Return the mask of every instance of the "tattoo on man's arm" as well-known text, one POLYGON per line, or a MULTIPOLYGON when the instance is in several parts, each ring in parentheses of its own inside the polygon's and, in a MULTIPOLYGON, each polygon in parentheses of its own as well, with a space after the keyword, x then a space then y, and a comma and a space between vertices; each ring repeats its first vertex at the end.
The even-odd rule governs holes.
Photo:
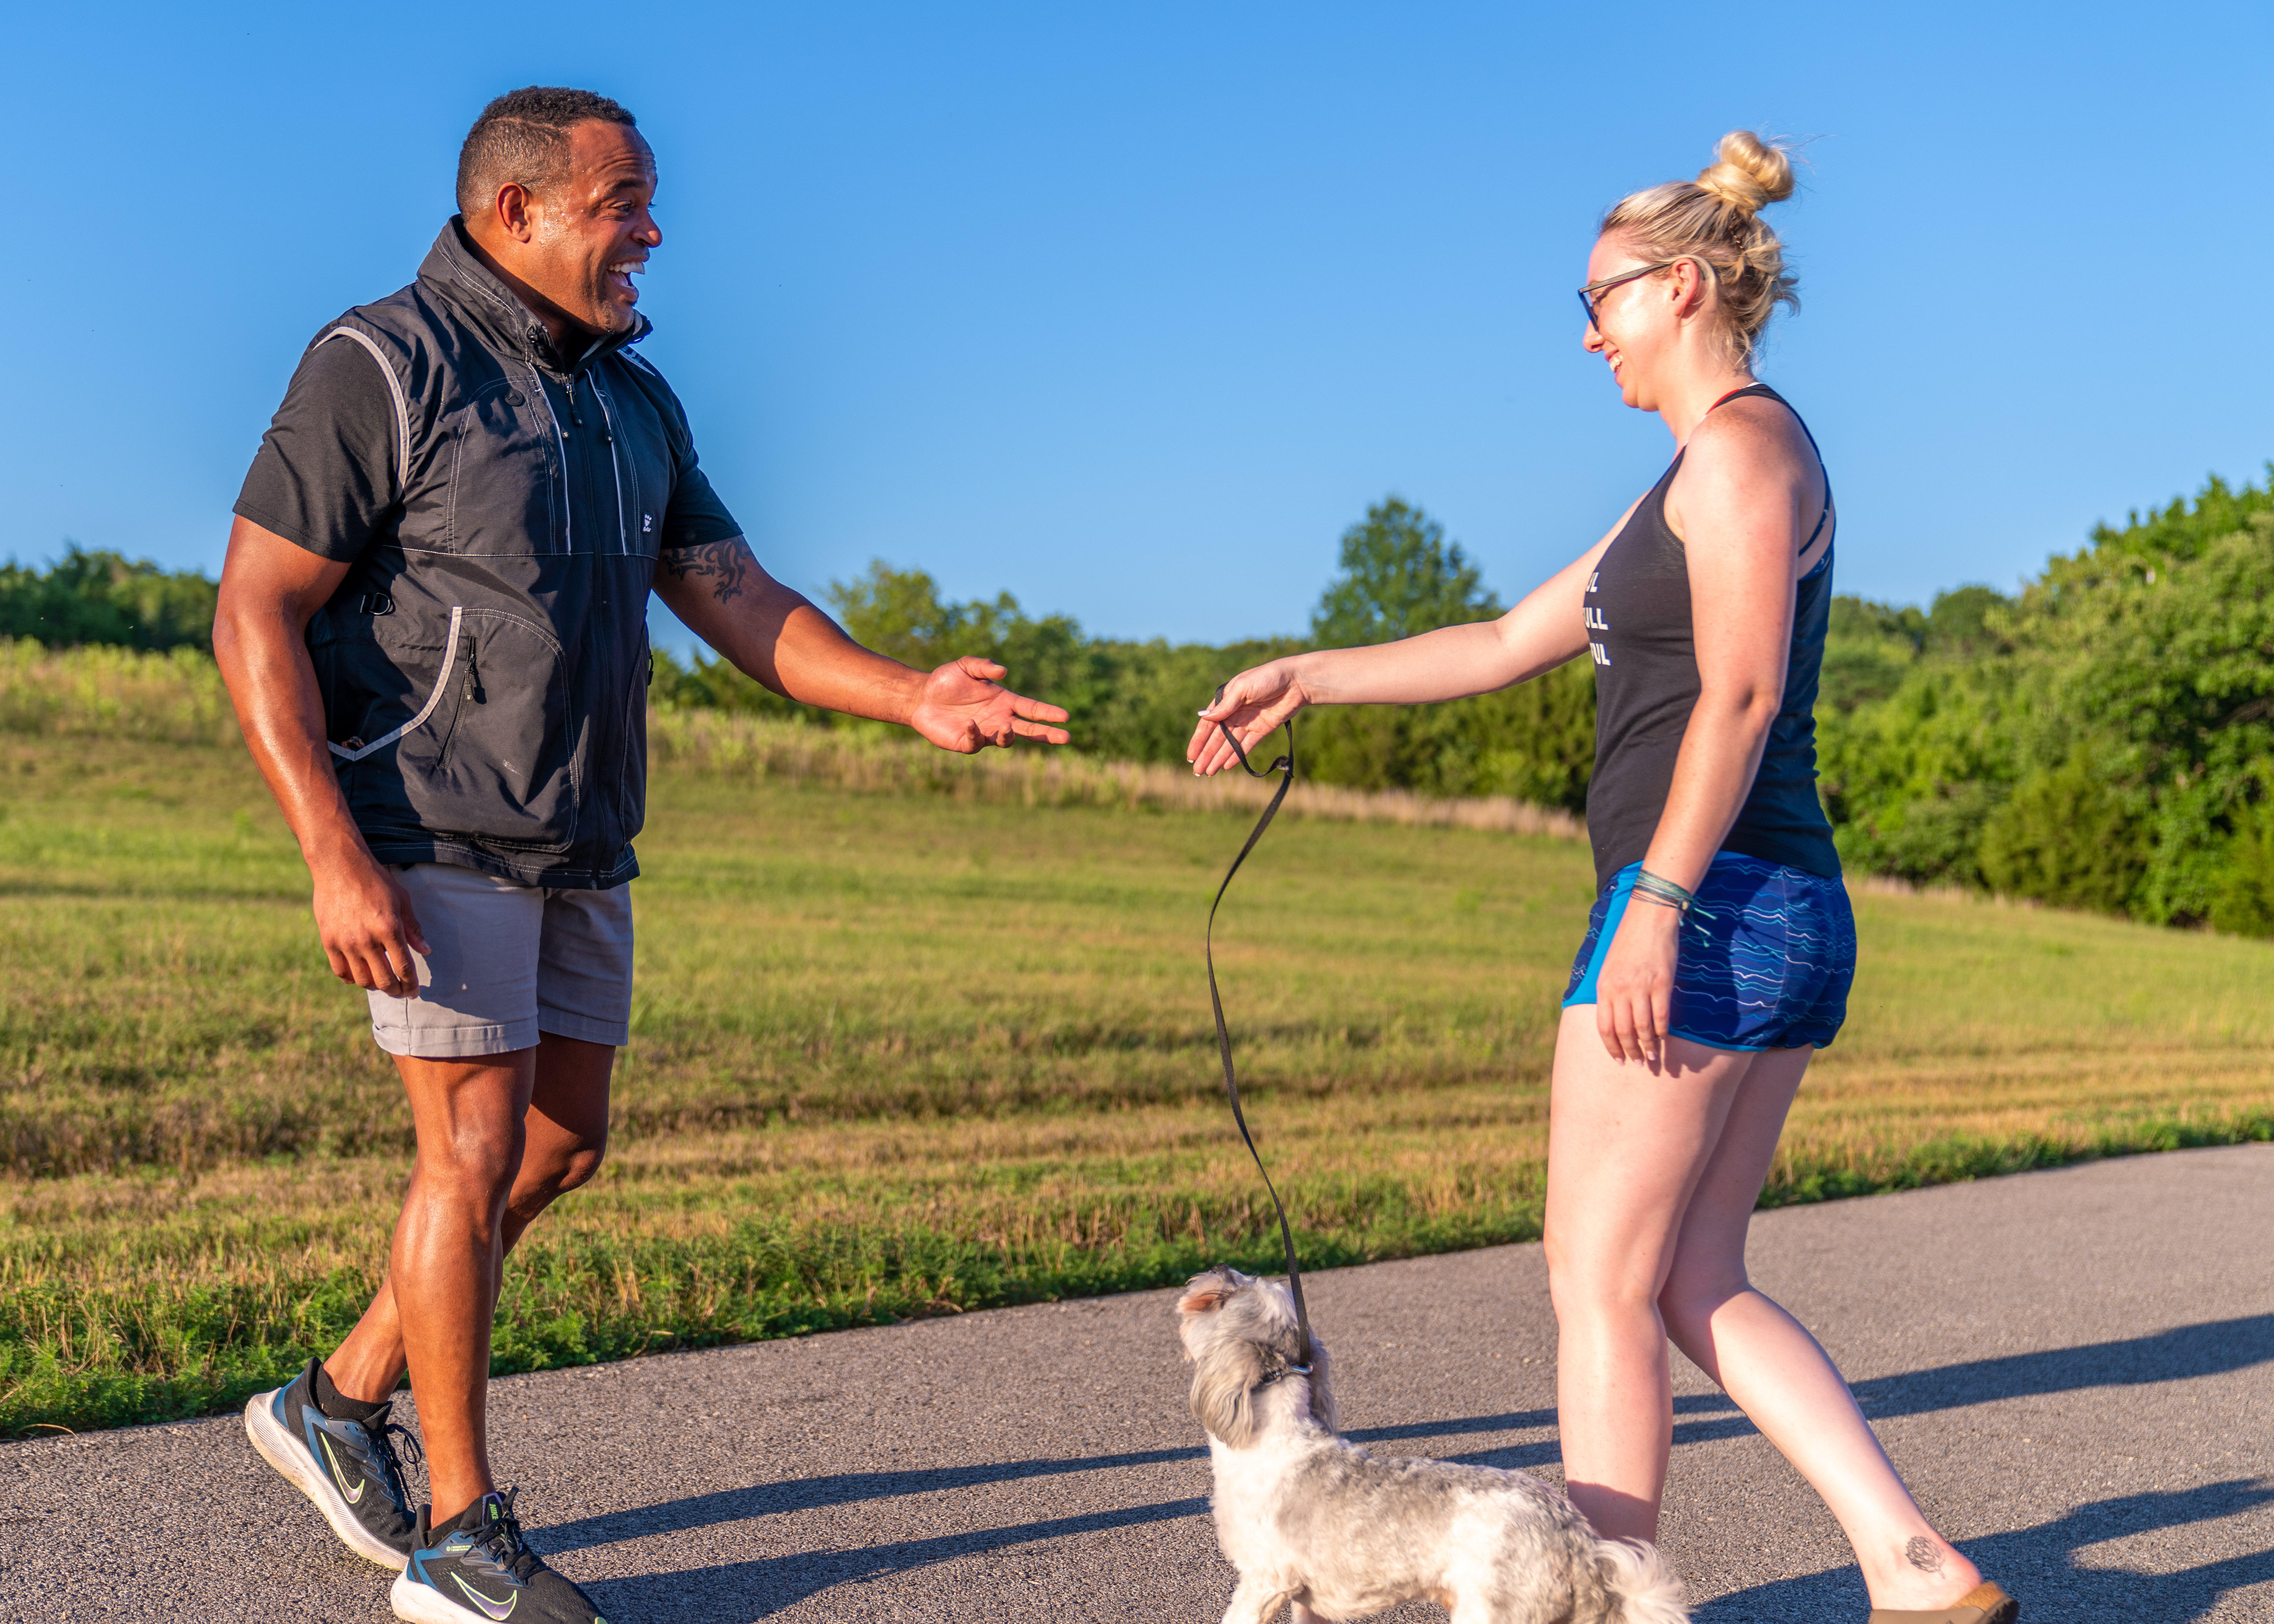
POLYGON ((1933 1542, 1924 1537, 1912 1537, 1907 1544, 1905 1553, 1908 1560, 1915 1568, 1930 1573, 1940 1572, 1944 1565, 1944 1559, 1940 1550, 1933 1542))
POLYGON ((671 549, 662 554, 660 562, 675 581, 694 576, 706 581, 715 599, 723 604, 741 595, 755 560, 744 538, 738 537, 715 543, 671 549))

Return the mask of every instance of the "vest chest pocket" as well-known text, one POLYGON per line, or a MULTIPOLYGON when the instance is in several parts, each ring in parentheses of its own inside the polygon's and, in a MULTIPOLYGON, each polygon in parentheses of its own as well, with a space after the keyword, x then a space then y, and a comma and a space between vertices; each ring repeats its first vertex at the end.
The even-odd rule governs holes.
POLYGON ((501 377, 482 386, 465 404, 445 418, 448 475, 440 536, 418 536, 407 521, 403 532, 403 545, 471 556, 531 556, 566 552, 557 437, 548 407, 533 380, 523 385, 501 377))
POLYGON ((352 808, 366 829, 409 826, 542 851, 566 848, 575 838, 578 818, 578 772, 568 710, 568 675, 561 647, 545 629, 522 617, 498 611, 453 607, 445 630, 413 627, 332 643, 319 658, 320 680, 328 671, 328 714, 362 718, 361 731, 329 743, 352 808))
POLYGON ((459 635, 424 726, 404 733, 396 755, 406 792, 422 823, 429 829, 538 849, 565 848, 576 837, 579 801, 576 748, 568 718, 567 664, 561 646, 547 631, 526 619, 500 610, 453 610, 459 635))
POLYGON ((621 550, 631 555, 659 557, 661 535, 673 490, 675 460, 661 422, 640 390, 621 380, 608 381, 605 367, 593 370, 591 386, 606 419, 611 466, 607 475, 614 480, 621 550))

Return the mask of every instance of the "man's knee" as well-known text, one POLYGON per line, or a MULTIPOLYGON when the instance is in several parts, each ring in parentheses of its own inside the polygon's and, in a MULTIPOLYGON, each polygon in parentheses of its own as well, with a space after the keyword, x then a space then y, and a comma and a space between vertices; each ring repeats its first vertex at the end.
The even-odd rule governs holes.
POLYGON ((576 1189, 590 1182, 599 1172, 606 1154, 605 1136, 596 1142, 590 1141, 581 1144, 562 1158, 558 1174, 551 1182, 555 1194, 576 1189))
POLYGON ((493 1207, 501 1201, 514 1184, 522 1160, 525 1137, 519 1125, 501 1124, 479 1127, 469 1126, 433 1142, 422 1141, 418 1147, 418 1169, 422 1179, 456 1197, 493 1207))
POLYGON ((588 1184, 598 1173, 606 1155, 606 1136, 604 1129, 599 1133, 555 1143, 524 1162, 514 1193, 513 1209, 525 1217, 533 1217, 557 1197, 588 1184))

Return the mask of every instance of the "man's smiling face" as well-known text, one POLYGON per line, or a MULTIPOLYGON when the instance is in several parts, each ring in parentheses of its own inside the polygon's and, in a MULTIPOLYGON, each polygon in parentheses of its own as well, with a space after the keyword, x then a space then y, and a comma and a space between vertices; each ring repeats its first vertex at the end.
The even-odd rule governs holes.
POLYGON ((568 131, 569 159, 560 180, 528 200, 528 235, 511 256, 511 269, 528 287, 572 322, 595 334, 619 333, 632 327, 638 292, 632 278, 644 270, 650 252, 662 239, 651 211, 658 181, 651 151, 635 128, 601 120, 587 120, 568 131))

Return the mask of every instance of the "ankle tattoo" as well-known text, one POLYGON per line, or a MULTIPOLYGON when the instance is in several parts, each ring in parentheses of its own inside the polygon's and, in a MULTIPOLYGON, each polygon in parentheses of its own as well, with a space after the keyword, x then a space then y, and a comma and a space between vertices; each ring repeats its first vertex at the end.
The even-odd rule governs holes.
POLYGON ((1939 1573, 1944 1566, 1944 1558, 1940 1549, 1934 1542, 1923 1536, 1910 1538, 1905 1548, 1905 1556, 1911 1566, 1924 1572, 1939 1573))

